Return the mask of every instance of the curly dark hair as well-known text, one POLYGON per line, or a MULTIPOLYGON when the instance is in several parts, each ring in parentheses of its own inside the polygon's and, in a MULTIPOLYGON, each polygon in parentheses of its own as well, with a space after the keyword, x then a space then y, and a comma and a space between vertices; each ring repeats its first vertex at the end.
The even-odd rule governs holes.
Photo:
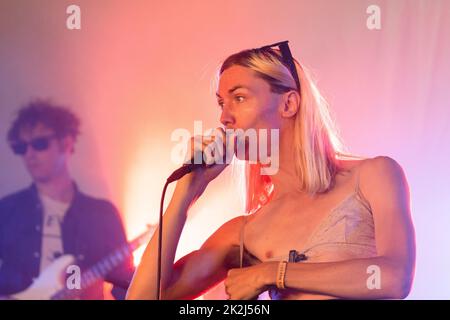
POLYGON ((49 128, 54 130, 56 137, 62 138, 71 135, 75 140, 79 134, 80 120, 73 112, 64 107, 54 104, 48 100, 37 99, 30 102, 18 110, 16 119, 13 122, 7 134, 7 138, 9 142, 13 142, 19 140, 20 129, 28 127, 32 128, 39 124, 45 125, 49 128))

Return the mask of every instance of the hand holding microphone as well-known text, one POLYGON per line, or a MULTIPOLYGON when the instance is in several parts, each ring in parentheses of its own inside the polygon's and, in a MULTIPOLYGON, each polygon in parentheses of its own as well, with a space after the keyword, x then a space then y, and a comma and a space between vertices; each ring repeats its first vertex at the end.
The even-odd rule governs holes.
MULTIPOLYGON (((210 181, 217 177, 226 167, 231 161, 230 154, 234 155, 234 135, 227 136, 224 129, 217 128, 214 135, 207 138, 202 136, 192 137, 190 140, 190 152, 187 157, 191 160, 172 173, 165 183, 162 193, 160 207, 157 249, 158 253, 157 270, 155 292, 154 296, 159 300, 161 299, 162 254, 163 230, 163 217, 164 199, 167 188, 170 183, 178 180, 171 203, 175 205, 168 207, 169 215, 169 219, 172 231, 177 229, 176 225, 178 225, 178 232, 177 239, 179 239, 180 233, 184 224, 187 210, 203 192, 210 181), (179 216, 177 219, 170 218, 171 213, 179 216), (230 136, 233 137, 230 144, 230 136)), ((176 243, 172 252, 175 256, 176 243)), ((169 247, 175 243, 169 241, 169 247)))
POLYGON ((190 193, 194 191, 194 198, 198 198, 202 194, 208 183, 217 177, 226 167, 231 161, 234 151, 234 135, 227 136, 223 128, 216 128, 211 136, 195 136, 190 139, 189 151, 186 156, 187 161, 168 178, 170 182, 178 180, 176 190, 190 193))

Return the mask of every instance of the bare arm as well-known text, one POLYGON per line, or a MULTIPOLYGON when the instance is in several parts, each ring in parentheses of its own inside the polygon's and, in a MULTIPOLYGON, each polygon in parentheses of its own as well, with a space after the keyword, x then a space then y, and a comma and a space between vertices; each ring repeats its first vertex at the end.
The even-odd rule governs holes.
MULTIPOLYGON (((163 217, 161 268, 161 297, 167 299, 192 298, 199 294, 210 286, 214 284, 226 275, 225 261, 233 240, 232 236, 235 224, 233 220, 223 226, 207 240, 201 249, 193 252, 184 257, 174 265, 175 256, 180 236, 186 221, 188 210, 202 194, 209 182, 219 175, 227 165, 223 164, 195 170, 178 181, 172 198, 163 217)), ((156 289, 157 265, 158 235, 158 228, 147 246, 140 264, 137 268, 127 294, 127 299, 157 299, 156 289)))
POLYGON ((194 299, 202 294, 225 278, 229 269, 238 267, 239 248, 238 243, 238 231, 242 222, 242 217, 238 217, 229 221, 223 225, 204 243, 200 249, 191 253, 179 260, 175 263, 171 279, 163 293, 163 299, 194 299))
MULTIPOLYGON (((229 269, 237 266, 233 261, 233 256, 238 256, 237 247, 237 231, 241 222, 241 217, 235 218, 226 223, 220 228, 203 244, 201 248, 188 254, 173 264, 177 244, 185 219, 176 217, 178 212, 173 208, 169 207, 164 216, 164 229, 172 232, 169 237, 163 232, 163 255, 162 259, 165 263, 162 269, 161 299, 194 299, 213 286, 224 279, 229 269), (174 234, 174 230, 179 230, 179 234, 174 234)), ((127 299, 156 299, 155 293, 156 281, 156 254, 157 240, 154 236, 149 244, 134 277, 127 295, 127 299)))
MULTIPOLYGON (((167 208, 163 217, 163 231, 162 242, 163 246, 161 256, 162 265, 161 268, 161 287, 163 288, 167 285, 168 279, 171 275, 171 271, 179 239, 186 220, 188 205, 185 199, 175 193, 167 208)), ((156 286, 158 238, 159 228, 158 228, 147 246, 142 257, 140 265, 137 268, 127 293, 126 299, 157 299, 156 286)))

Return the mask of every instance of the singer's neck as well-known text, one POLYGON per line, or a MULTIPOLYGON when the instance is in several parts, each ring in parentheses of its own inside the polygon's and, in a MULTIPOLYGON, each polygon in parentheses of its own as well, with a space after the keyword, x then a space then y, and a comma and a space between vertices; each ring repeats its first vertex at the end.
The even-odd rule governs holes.
POLYGON ((294 143, 292 134, 286 134, 280 133, 279 150, 279 167, 277 172, 270 177, 274 186, 274 192, 272 200, 275 200, 288 194, 295 193, 301 196, 306 196, 306 192, 300 189, 300 179, 298 174, 296 171, 294 150, 292 147, 294 143))

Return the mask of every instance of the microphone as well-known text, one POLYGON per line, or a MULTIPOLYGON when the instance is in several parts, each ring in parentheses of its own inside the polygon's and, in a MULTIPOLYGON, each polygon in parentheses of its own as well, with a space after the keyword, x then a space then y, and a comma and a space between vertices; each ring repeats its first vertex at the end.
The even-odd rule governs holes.
POLYGON ((205 163, 205 159, 204 157, 206 156, 203 151, 204 150, 199 149, 195 149, 194 151, 194 155, 191 157, 190 161, 185 161, 185 162, 181 167, 176 170, 167 178, 167 183, 171 183, 180 179, 187 174, 199 168, 204 168, 208 165, 205 163), (202 162, 194 161, 200 157, 201 161, 202 162))
MULTIPOLYGON (((187 174, 197 169, 202 168, 206 168, 206 167, 214 164, 214 157, 206 152, 201 148, 201 141, 202 137, 199 136, 193 139, 197 139, 198 144, 196 145, 194 141, 194 148, 193 152, 194 154, 189 161, 185 161, 183 165, 172 173, 167 179, 167 183, 171 183, 180 179, 187 174), (197 161, 194 160, 201 159, 201 162, 197 161)), ((227 145, 227 148, 231 146, 231 149, 234 150, 235 138, 233 137, 231 145, 227 145)), ((218 142, 223 143, 223 139, 219 139, 219 141, 213 141, 209 144, 207 148, 213 144, 218 142)), ((226 148, 224 152, 229 152, 226 148)))
POLYGON ((189 164, 184 164, 179 168, 176 170, 167 178, 167 183, 171 183, 180 179, 187 174, 201 167, 207 166, 203 163, 199 164, 191 163, 189 164))

